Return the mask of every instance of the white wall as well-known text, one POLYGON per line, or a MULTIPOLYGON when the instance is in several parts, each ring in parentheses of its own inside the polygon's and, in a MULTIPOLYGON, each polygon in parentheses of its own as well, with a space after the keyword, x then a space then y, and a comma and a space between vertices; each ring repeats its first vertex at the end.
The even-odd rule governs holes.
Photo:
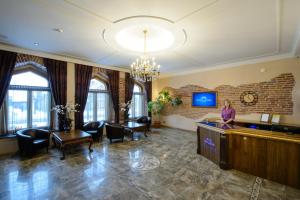
MULTIPOLYGON (((291 58, 279 60, 239 66, 235 66, 230 68, 212 70, 176 76, 161 78, 153 83, 153 98, 155 98, 161 90, 165 87, 179 88, 188 85, 198 85, 212 90, 218 86, 223 85, 227 85, 236 86, 244 84, 255 83, 266 81, 269 81, 273 78, 283 73, 292 73, 295 79, 295 86, 293 90, 293 114, 282 116, 282 122, 300 125, 300 59, 296 58, 291 58), (266 71, 261 72, 261 68, 266 71)), ((200 119, 193 119, 178 115, 174 115, 162 116, 162 123, 167 126, 189 130, 196 130, 196 122, 208 117, 220 117, 220 115, 215 113, 208 113, 200 119)), ((261 114, 255 113, 244 115, 237 115, 236 119, 256 120, 260 119, 261 114)))

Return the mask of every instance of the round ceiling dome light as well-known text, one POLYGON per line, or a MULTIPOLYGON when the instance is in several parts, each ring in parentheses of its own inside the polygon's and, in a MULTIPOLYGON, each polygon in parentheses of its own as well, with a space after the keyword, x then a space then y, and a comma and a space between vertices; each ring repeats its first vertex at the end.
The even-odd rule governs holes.
POLYGON ((173 50, 184 45, 187 39, 186 33, 183 29, 179 27, 173 22, 167 19, 157 17, 153 16, 133 16, 122 19, 116 21, 112 24, 107 27, 102 33, 102 37, 105 42, 111 47, 118 51, 123 50, 128 54, 138 55, 144 52, 144 36, 143 31, 146 30, 147 32, 147 41, 146 48, 148 53, 155 54, 163 52, 166 50, 173 50))
POLYGON ((129 50, 136 52, 144 52, 144 37, 143 30, 147 30, 147 52, 156 52, 164 50, 169 48, 173 45, 174 41, 174 35, 169 31, 164 28, 155 26, 140 25, 142 26, 132 26, 125 28, 121 30, 115 35, 115 39, 118 44, 122 47, 129 50))

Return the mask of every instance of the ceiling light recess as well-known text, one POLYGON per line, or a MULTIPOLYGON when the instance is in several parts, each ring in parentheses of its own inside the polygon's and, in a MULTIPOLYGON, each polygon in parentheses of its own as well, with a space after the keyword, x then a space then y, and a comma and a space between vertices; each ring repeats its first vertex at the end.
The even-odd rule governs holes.
POLYGON ((147 52, 156 52, 164 50, 169 48, 173 45, 174 41, 174 35, 169 31, 161 27, 146 25, 143 29, 143 26, 136 25, 124 29, 120 31, 115 35, 115 39, 118 44, 119 45, 124 48, 135 52, 143 52, 144 48, 143 41, 143 31, 141 30, 146 29, 148 33, 147 52))
POLYGON ((53 31, 61 33, 63 33, 63 29, 59 28, 54 28, 53 31))
POLYGON ((117 50, 123 50, 128 53, 136 55, 144 52, 144 37, 143 30, 147 30, 147 52, 152 53, 163 52, 163 51, 177 48, 184 44, 186 38, 182 29, 178 27, 173 23, 167 20, 161 18, 145 17, 132 17, 115 23, 104 31, 102 36, 106 43, 113 48, 117 50))

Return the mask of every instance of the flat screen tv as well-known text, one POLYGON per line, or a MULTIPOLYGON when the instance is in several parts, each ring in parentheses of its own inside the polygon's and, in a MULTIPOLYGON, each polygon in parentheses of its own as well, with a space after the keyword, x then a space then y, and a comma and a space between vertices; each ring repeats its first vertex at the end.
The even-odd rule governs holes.
POLYGON ((209 91, 211 92, 194 92, 192 95, 192 106, 195 107, 210 107, 214 108, 217 107, 217 92, 213 91, 209 91))

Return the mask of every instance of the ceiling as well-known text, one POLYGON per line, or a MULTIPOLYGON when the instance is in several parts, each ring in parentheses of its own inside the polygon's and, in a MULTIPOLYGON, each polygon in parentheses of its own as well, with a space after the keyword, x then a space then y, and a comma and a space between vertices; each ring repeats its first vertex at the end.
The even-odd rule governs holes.
POLYGON ((184 43, 167 51, 155 53, 154 55, 161 66, 162 73, 179 73, 207 68, 219 65, 285 54, 293 56, 300 55, 300 0, 167 0, 154 0, 150 1, 142 0, 56 0, 0 0, 0 42, 27 49, 51 53, 80 59, 104 65, 128 68, 132 62, 139 54, 130 53, 122 49, 113 48, 103 37, 104 32, 113 28, 118 22, 128 18, 144 17, 162 19, 171 23, 173 27, 183 32, 186 38, 184 43), (63 33, 52 30, 56 28, 63 28, 63 33))

